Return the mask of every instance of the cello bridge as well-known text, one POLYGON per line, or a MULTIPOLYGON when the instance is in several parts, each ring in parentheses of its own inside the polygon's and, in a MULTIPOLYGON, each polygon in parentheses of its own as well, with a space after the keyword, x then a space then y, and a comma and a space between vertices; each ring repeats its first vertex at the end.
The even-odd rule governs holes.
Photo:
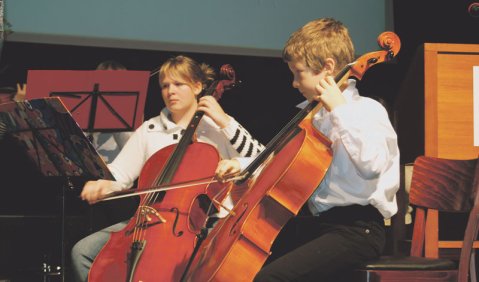
POLYGON ((155 216, 159 222, 160 223, 164 223, 166 222, 166 218, 165 220, 158 211, 150 206, 140 206, 139 209, 139 216, 140 216, 145 219, 146 223, 151 224, 152 219, 151 215, 155 216))

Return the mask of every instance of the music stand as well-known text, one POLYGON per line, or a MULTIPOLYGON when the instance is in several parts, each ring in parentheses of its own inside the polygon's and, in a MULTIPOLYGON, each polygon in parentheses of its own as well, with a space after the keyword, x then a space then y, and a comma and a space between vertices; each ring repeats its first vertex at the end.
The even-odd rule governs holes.
POLYGON ((82 71, 42 70, 29 70, 27 80, 29 99, 51 97, 56 96, 61 97, 63 102, 71 113, 74 119, 84 131, 89 132, 99 131, 104 132, 132 131, 141 125, 143 121, 143 114, 149 78, 149 71, 105 70, 82 71))
POLYGON ((21 144, 28 156, 38 168, 43 175, 48 177, 55 176, 65 178, 65 184, 62 188, 61 217, 61 235, 62 239, 61 252, 61 274, 63 280, 65 275, 65 187, 73 188, 70 177, 82 177, 88 179, 103 179, 114 180, 113 176, 101 158, 59 98, 46 98, 0 104, 0 122, 6 130, 6 132, 21 144))
POLYGON ((59 96, 73 118, 84 132, 107 132, 132 131, 139 127, 143 121, 144 108, 150 75, 149 71, 110 70, 73 71, 72 70, 29 70, 27 78, 28 91, 27 95, 29 99, 59 96))

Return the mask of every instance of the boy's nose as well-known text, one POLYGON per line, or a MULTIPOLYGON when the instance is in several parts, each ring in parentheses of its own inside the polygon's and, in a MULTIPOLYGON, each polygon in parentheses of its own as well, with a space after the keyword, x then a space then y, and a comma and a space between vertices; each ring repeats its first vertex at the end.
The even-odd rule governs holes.
POLYGON ((174 92, 175 92, 175 89, 174 85, 169 85, 167 89, 167 92, 170 94, 174 92))

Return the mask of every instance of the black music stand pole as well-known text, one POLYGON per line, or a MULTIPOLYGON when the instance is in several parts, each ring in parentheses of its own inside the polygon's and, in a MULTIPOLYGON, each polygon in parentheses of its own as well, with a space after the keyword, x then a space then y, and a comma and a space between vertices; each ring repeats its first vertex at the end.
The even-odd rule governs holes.
MULTIPOLYGON (((144 114, 140 108, 139 110, 140 96, 140 91, 100 91, 100 83, 94 83, 92 91, 74 91, 50 92, 50 97, 59 97, 63 99, 76 99, 76 105, 71 108, 71 112, 88 117, 87 119, 86 128, 83 128, 84 131, 89 133, 98 132, 108 132, 133 131, 136 121, 137 113, 144 114), (124 99, 124 104, 130 105, 128 117, 132 115, 133 119, 127 121, 127 118, 121 115, 110 102, 110 98, 114 98, 117 101, 129 97, 133 98, 133 103, 129 103, 124 99), (100 111, 100 105, 109 112, 111 118, 119 122, 113 123, 106 128, 98 127, 96 122, 98 111, 100 111)), ((93 232, 93 209, 89 208, 90 226, 90 232, 93 232)), ((89 86, 85 86, 87 89, 89 86)))
MULTIPOLYGON (((145 102, 149 77, 149 71, 79 71, 29 70, 28 75, 29 94, 30 99, 49 97, 60 97, 63 111, 69 110, 66 124, 75 123, 75 126, 68 125, 68 130, 74 127, 76 143, 69 147, 77 148, 87 151, 80 154, 84 160, 82 173, 72 174, 75 176, 80 175, 85 178, 96 179, 112 179, 113 177, 91 143, 85 137, 83 132, 107 132, 132 131, 142 123, 143 117, 143 110, 145 102), (100 172, 95 175, 95 171, 100 172), (75 117, 74 121, 71 115, 75 117)), ((62 217, 65 218, 65 192, 71 187, 66 180, 62 192, 62 217)), ((67 180, 71 178, 71 171, 67 171, 67 180)), ((63 164, 61 161, 58 168, 62 169, 63 164)), ((65 260, 63 256, 62 264, 64 269, 65 260)), ((65 120, 61 120, 60 124, 65 124, 65 120)), ((70 154, 70 148, 64 152, 70 154)), ((65 228, 65 223, 63 223, 62 232, 65 228)), ((61 176, 66 175, 62 170, 61 176)), ((59 105, 56 101, 55 107, 59 105)), ((59 102, 58 98, 53 98, 59 102)), ((56 159, 54 154, 52 158, 56 159)))

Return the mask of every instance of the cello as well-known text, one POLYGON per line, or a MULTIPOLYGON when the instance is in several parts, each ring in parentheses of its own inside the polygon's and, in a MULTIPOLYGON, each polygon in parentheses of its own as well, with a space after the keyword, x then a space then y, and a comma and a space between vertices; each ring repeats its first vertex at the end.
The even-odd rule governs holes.
MULTIPOLYGON (((208 217, 209 203, 222 187, 222 185, 197 184, 186 189, 176 191, 147 193, 140 196, 140 204, 134 216, 128 223, 124 229, 118 232, 113 232, 109 240, 101 250, 95 259, 88 275, 89 281, 179 281, 189 259, 192 255, 196 242, 203 231, 208 217)), ((220 159, 219 153, 213 145, 193 141, 195 132, 204 112, 197 111, 192 118, 178 144, 168 146, 158 151, 147 160, 140 174, 138 184, 138 190, 146 190, 150 187, 186 181, 193 179, 213 177, 217 165, 220 159)), ((206 90, 202 91, 203 95, 213 95, 216 99, 220 98, 224 90, 233 86, 235 82, 235 74, 233 68, 228 65, 223 65, 220 72, 226 79, 212 82, 206 90)))
MULTIPOLYGON (((271 245, 286 222, 298 214, 301 208, 319 185, 326 173, 332 160, 331 141, 314 128, 311 122, 312 114, 322 105, 316 101, 312 101, 291 120, 269 143, 259 156, 240 174, 241 180, 234 181, 231 190, 246 190, 229 215, 221 219, 205 240, 186 271, 183 281, 252 281, 270 254, 271 245), (258 174, 254 174, 261 165, 262 169, 258 174)), ((383 50, 366 54, 349 64, 336 75, 335 80, 338 84, 348 77, 355 77, 360 81, 367 69, 379 63, 389 61, 400 51, 400 41, 395 33, 385 32, 378 36, 378 43, 383 50)))

